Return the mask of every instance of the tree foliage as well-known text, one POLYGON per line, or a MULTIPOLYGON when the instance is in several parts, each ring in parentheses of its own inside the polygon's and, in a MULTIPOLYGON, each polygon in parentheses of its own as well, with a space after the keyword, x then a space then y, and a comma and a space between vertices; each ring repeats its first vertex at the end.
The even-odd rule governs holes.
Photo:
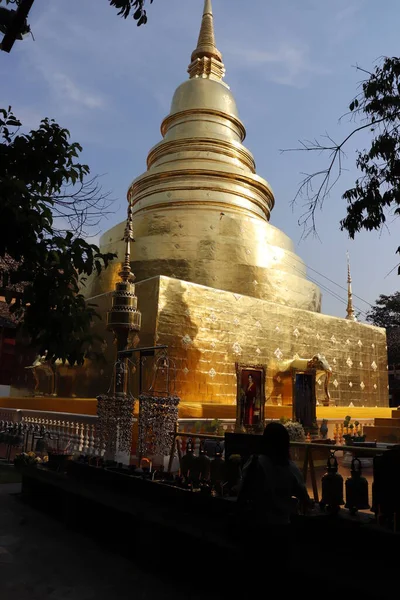
MULTIPOLYGON (((126 19, 132 14, 133 19, 137 21, 137 26, 147 23, 147 15, 146 11, 144 7, 147 0, 109 0, 111 6, 116 7, 119 15, 126 19)), ((154 1, 153 0, 149 0, 150 4, 154 1)))
POLYGON ((371 142, 368 148, 356 152, 356 165, 360 173, 353 187, 345 191, 342 197, 347 201, 347 215, 340 221, 341 229, 347 231, 352 239, 360 230, 376 230, 385 225, 390 216, 397 217, 400 213, 400 57, 384 57, 371 73, 359 68, 369 76, 360 84, 360 92, 349 105, 349 114, 357 126, 338 144, 330 136, 326 136, 328 144, 318 140, 303 142, 298 150, 325 152, 329 155, 329 160, 326 168, 311 174, 307 174, 298 191, 296 198, 302 197, 305 201, 306 211, 299 220, 309 230, 315 229, 315 213, 329 195, 342 174, 343 166, 344 152, 349 140, 364 130, 371 134, 371 142))
POLYGON ((376 326, 386 328, 387 333, 388 359, 389 364, 400 365, 400 291, 388 296, 380 295, 375 305, 367 315, 367 321, 376 326))
POLYGON ((20 122, 9 109, 0 109, 0 285, 13 313, 30 339, 31 344, 41 352, 47 349, 49 358, 67 360, 72 364, 82 361, 87 351, 96 339, 90 332, 94 319, 98 317, 94 305, 87 304, 80 290, 87 277, 102 270, 115 255, 108 253, 103 255, 95 244, 91 244, 71 230, 61 230, 56 227, 55 220, 60 209, 59 200, 63 202, 67 196, 65 187, 72 186, 72 197, 78 198, 78 203, 71 203, 79 223, 86 218, 78 212, 91 211, 96 202, 94 196, 88 207, 75 188, 82 189, 89 174, 89 167, 79 162, 80 145, 69 141, 69 132, 50 119, 43 119, 38 129, 26 134, 19 132, 20 122))
MULTIPOLYGON (((136 22, 137 26, 140 26, 147 23, 147 13, 145 9, 146 0, 108 0, 110 5, 116 8, 120 16, 126 19, 131 15, 136 22)), ((6 5, 10 5, 9 4, 18 6, 21 0, 0 0, 0 4, 4 1, 6 5)), ((151 5, 154 0, 148 0, 151 5)))

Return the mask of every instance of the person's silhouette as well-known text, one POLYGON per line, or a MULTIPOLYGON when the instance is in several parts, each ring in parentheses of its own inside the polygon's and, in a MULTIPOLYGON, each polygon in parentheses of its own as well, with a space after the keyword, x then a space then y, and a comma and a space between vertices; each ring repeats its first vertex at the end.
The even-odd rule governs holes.
POLYGON ((288 431, 281 423, 271 422, 266 427, 263 434, 262 450, 260 455, 252 457, 244 467, 238 498, 238 503, 241 507, 246 506, 254 517, 256 523, 271 527, 288 525, 290 521, 290 516, 293 510, 293 498, 297 498, 301 503, 307 503, 309 498, 301 472, 294 462, 290 461, 290 441, 288 431))

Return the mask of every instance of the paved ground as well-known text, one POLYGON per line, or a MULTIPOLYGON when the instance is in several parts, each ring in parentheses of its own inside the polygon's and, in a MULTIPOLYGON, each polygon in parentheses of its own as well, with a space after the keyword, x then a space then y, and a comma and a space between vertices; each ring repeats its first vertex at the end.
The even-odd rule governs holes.
MULTIPOLYGON (((176 586, 172 583, 167 584, 165 575, 158 576, 151 572, 151 563, 148 572, 123 558, 97 545, 89 539, 67 530, 60 524, 25 505, 20 500, 18 495, 20 484, 2 484, 0 490, 0 600, 136 600, 180 598, 191 599, 210 597, 208 593, 204 595, 198 592, 192 594, 180 586, 178 564, 175 576, 171 573, 169 581, 176 582, 176 586)), ((193 586, 198 590, 200 586, 193 586)))

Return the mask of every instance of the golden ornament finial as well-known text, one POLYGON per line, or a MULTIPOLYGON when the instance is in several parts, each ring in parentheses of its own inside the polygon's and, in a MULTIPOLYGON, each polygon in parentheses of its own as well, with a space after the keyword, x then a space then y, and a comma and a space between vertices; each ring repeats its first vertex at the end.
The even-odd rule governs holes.
POLYGON ((196 77, 209 78, 221 81, 225 74, 225 69, 222 60, 222 55, 216 46, 214 28, 213 16, 211 0, 205 0, 201 26, 197 46, 191 56, 191 63, 188 69, 191 78, 196 77))
POLYGON ((117 340, 118 351, 125 349, 128 342, 128 335, 130 331, 140 331, 141 325, 141 314, 137 307, 137 298, 135 294, 135 287, 134 283, 135 277, 131 270, 130 261, 130 246, 133 239, 133 208, 129 202, 127 220, 123 240, 126 244, 125 257, 124 261, 122 265, 122 269, 119 273, 121 280, 116 282, 114 291, 112 297, 112 308, 107 314, 107 325, 108 329, 113 330, 117 340))
POLYGON ((357 321, 357 319, 354 312, 352 294, 352 287, 351 285, 352 281, 350 269, 350 261, 349 254, 347 251, 347 271, 348 275, 347 279, 348 287, 348 297, 347 308, 346 310, 347 314, 346 319, 354 321, 357 321))
POLYGON ((131 204, 129 202, 128 207, 128 211, 127 220, 123 240, 126 244, 125 257, 122 269, 119 274, 122 280, 126 282, 129 281, 131 282, 135 280, 135 275, 131 272, 130 261, 130 246, 132 241, 134 241, 133 232, 133 209, 131 204))
POLYGON ((210 58, 212 57, 222 62, 222 56, 216 46, 214 28, 212 7, 211 0, 205 0, 204 8, 201 26, 197 46, 192 54, 191 59, 193 61, 197 58, 202 58, 206 56, 210 58))

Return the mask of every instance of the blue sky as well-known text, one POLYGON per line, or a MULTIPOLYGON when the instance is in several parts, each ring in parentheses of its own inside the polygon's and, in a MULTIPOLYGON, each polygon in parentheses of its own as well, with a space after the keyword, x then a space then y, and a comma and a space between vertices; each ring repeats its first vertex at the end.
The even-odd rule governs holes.
MULTIPOLYGON (((366 146, 369 138, 360 138, 347 148, 347 170, 318 215, 318 239, 311 236, 301 241, 302 231, 297 222, 302 213, 301 204, 292 209, 291 203, 303 173, 317 171, 327 160, 314 154, 298 153, 281 154, 280 149, 297 146, 298 140, 314 138, 327 132, 338 141, 351 130, 351 122, 338 120, 346 110, 363 76, 351 66, 357 64, 369 69, 381 55, 398 55, 398 24, 400 20, 400 3, 396 0, 335 0, 285 0, 266 2, 262 0, 213 0, 217 46, 223 54, 227 74, 225 79, 235 95, 241 117, 247 129, 246 145, 254 154, 258 173, 270 182, 277 201, 270 221, 294 239, 298 253, 308 265, 341 285, 346 286, 346 250, 350 250, 354 293, 371 303, 382 293, 391 293, 399 288, 398 271, 388 272, 397 264, 395 250, 399 244, 397 221, 381 232, 359 234, 353 242, 339 228, 339 221, 345 214, 345 204, 340 195, 356 180, 354 149, 366 146)), ((121 20, 105 0, 35 0, 30 20, 35 38, 17 42, 10 55, 0 52, 0 106, 11 106, 28 127, 36 127, 43 116, 50 116, 70 130, 72 138, 84 146, 83 158, 90 165, 92 174, 102 174, 103 187, 115 198, 115 212, 101 226, 102 232, 126 217, 126 190, 132 179, 144 171, 147 152, 160 139, 159 126, 166 114, 175 88, 187 77, 186 69, 196 43, 202 10, 203 0, 156 0, 148 9, 149 22, 138 29, 132 19, 121 20)), ((344 317, 345 304, 323 291, 323 312, 344 317)), ((344 297, 346 293, 310 271, 310 275, 344 297)), ((365 311, 369 306, 356 299, 355 304, 365 311)))

